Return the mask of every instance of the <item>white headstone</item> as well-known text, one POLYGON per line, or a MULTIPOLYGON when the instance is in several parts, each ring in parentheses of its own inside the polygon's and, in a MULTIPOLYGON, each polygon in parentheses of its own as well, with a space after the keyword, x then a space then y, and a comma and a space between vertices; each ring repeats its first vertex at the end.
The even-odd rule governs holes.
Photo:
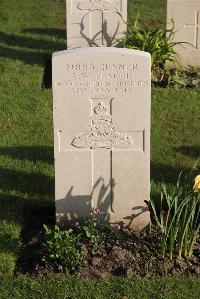
POLYGON ((68 48, 91 47, 95 46, 106 47, 116 45, 119 40, 123 37, 126 32, 126 25, 119 15, 116 13, 118 12, 122 15, 124 20, 127 21, 127 0, 67 0, 67 44, 68 48))
POLYGON ((186 42, 190 44, 177 45, 175 48, 180 57, 182 65, 185 66, 191 65, 194 66, 200 66, 200 0, 168 0, 167 5, 167 18, 168 26, 167 24, 168 29, 172 27, 171 21, 173 18, 175 27, 174 30, 176 31, 174 41, 179 42, 186 42))
POLYGON ((82 49, 74 49, 53 53, 53 85, 54 119, 55 176, 56 210, 58 223, 78 217, 78 218, 88 216, 92 208, 100 208, 102 217, 112 222, 123 222, 136 230, 142 230, 149 221, 149 213, 144 200, 149 200, 150 186, 150 109, 151 87, 151 65, 149 53, 127 49, 109 48, 86 48, 82 49))

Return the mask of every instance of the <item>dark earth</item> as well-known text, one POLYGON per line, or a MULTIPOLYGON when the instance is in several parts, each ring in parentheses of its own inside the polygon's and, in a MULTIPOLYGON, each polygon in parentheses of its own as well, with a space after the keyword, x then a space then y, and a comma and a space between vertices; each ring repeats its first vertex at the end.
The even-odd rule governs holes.
MULTIPOLYGON (((160 244, 159 237, 153 225, 151 229, 142 233, 135 233, 127 229, 120 229, 119 233, 120 237, 116 242, 108 243, 107 246, 98 246, 98 248, 90 248, 84 243, 83 250, 87 253, 88 259, 87 265, 74 276, 86 278, 100 278, 112 276, 118 276, 122 277, 133 276, 150 277, 154 276, 195 277, 200 277, 200 241, 197 245, 194 251, 193 257, 189 259, 181 259, 176 257, 172 260, 165 258, 161 258, 160 251, 160 244)), ((54 225, 53 209, 49 212, 47 208, 37 208, 30 210, 27 216, 27 220, 22 233, 22 245, 14 275, 24 274, 38 276, 54 276, 58 275, 58 271, 53 266, 44 264, 41 260, 45 252, 43 244, 43 223, 50 225, 54 225)))
POLYGON ((152 81, 152 86, 155 87, 159 87, 163 88, 170 87, 178 89, 178 88, 199 89, 200 87, 200 68, 191 66, 191 67, 186 68, 174 69, 169 70, 168 76, 163 72, 162 68, 156 68, 158 69, 154 71, 154 75, 159 79, 156 81, 152 81))

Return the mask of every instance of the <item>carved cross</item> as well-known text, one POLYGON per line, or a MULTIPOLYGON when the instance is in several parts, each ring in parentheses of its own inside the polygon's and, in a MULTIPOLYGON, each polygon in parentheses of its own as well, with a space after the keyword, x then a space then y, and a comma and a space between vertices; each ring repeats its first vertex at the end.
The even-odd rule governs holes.
POLYGON ((104 34, 106 34, 107 26, 106 20, 104 18, 104 12, 112 12, 116 11, 115 6, 119 0, 88 0, 86 1, 80 1, 77 6, 79 10, 87 12, 89 15, 90 23, 89 27, 90 27, 89 33, 90 31, 90 35, 89 37, 91 41, 95 42, 96 37, 100 36, 102 45, 104 45, 104 34), (98 25, 101 24, 101 26, 98 25))
POLYGON ((184 27, 188 27, 192 28, 190 27, 194 28, 194 46, 197 50, 199 48, 200 40, 200 35, 199 37, 200 33, 200 11, 195 11, 195 23, 193 24, 184 24, 184 27))
POLYGON ((112 175, 112 160, 113 152, 120 151, 144 151, 144 130, 139 131, 119 132, 116 130, 112 122, 112 103, 113 99, 98 98, 90 99, 91 105, 91 122, 87 132, 82 132, 76 137, 72 138, 71 143, 74 147, 79 148, 84 151, 91 150, 92 168, 92 192, 91 194, 93 207, 98 207, 102 210, 104 206, 106 211, 110 208, 110 212, 115 212, 112 210, 113 194, 114 194, 113 190, 116 183, 112 175))

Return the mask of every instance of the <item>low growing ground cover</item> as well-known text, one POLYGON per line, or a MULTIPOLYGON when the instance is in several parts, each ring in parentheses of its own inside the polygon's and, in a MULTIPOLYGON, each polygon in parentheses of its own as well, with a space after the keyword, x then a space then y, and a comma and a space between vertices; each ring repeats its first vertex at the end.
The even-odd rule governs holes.
POLYGON ((80 278, 89 278, 126 277, 167 277, 198 278, 200 274, 200 258, 199 241, 194 247, 192 257, 188 258, 176 258, 176 250, 173 251, 174 258, 169 260, 168 246, 166 246, 166 254, 163 258, 161 254, 160 235, 155 226, 152 226, 150 231, 148 230, 142 233, 135 233, 126 228, 115 226, 112 228, 102 223, 95 227, 90 221, 90 225, 84 224, 80 225, 75 223, 70 230, 61 230, 57 227, 48 228, 45 235, 44 230, 41 230, 30 239, 21 250, 15 270, 16 275, 26 274, 39 277, 46 276, 50 277, 53 276, 57 277, 60 272, 80 278))
MULTIPOLYGON (((28 292, 30 298, 57 298, 65 294, 65 298, 79 298, 83 297, 92 298, 95 291, 96 298, 123 298, 121 296, 151 298, 179 298, 182 291, 182 298, 187 298, 192 296, 191 288, 193 288, 194 298, 198 298, 198 294, 200 289, 198 281, 193 281, 159 280, 109 280, 94 282, 72 280, 68 278, 44 279, 40 282, 35 278, 20 277, 14 280, 12 276, 15 271, 21 253, 41 228, 44 223, 52 224, 54 216, 54 181, 53 156, 52 96, 50 87, 49 62, 52 52, 66 49, 65 32, 65 0, 21 1, 1 1, 0 17, 1 21, 0 42, 0 122, 1 134, 0 163, 1 167, 0 176, 0 274, 7 277, 1 278, 1 294, 6 298, 25 298, 28 292)), ((162 181, 169 186, 173 187, 180 172, 183 168, 190 169, 194 164, 199 154, 199 113, 198 108, 200 97, 200 91, 184 89, 178 90, 161 88, 152 90, 152 117, 151 162, 152 197, 158 200, 162 181)), ((134 15, 134 2, 147 24, 153 23, 153 27, 159 26, 164 23, 164 1, 148 1, 149 6, 147 10, 146 1, 129 1, 129 17, 134 15)))

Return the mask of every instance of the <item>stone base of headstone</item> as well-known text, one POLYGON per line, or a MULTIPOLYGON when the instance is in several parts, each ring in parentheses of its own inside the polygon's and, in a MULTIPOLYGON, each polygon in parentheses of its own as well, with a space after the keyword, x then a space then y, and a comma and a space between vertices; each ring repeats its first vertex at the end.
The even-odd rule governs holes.
POLYGON ((150 192, 150 116, 151 82, 151 61, 149 53, 127 49, 107 48, 83 48, 54 53, 52 62, 53 72, 54 133, 55 169, 55 191, 57 222, 61 224, 74 219, 88 217, 92 209, 99 208, 101 217, 106 221, 115 222, 122 222, 129 227, 137 231, 144 229, 149 223, 149 212, 145 202, 149 200, 150 192))

